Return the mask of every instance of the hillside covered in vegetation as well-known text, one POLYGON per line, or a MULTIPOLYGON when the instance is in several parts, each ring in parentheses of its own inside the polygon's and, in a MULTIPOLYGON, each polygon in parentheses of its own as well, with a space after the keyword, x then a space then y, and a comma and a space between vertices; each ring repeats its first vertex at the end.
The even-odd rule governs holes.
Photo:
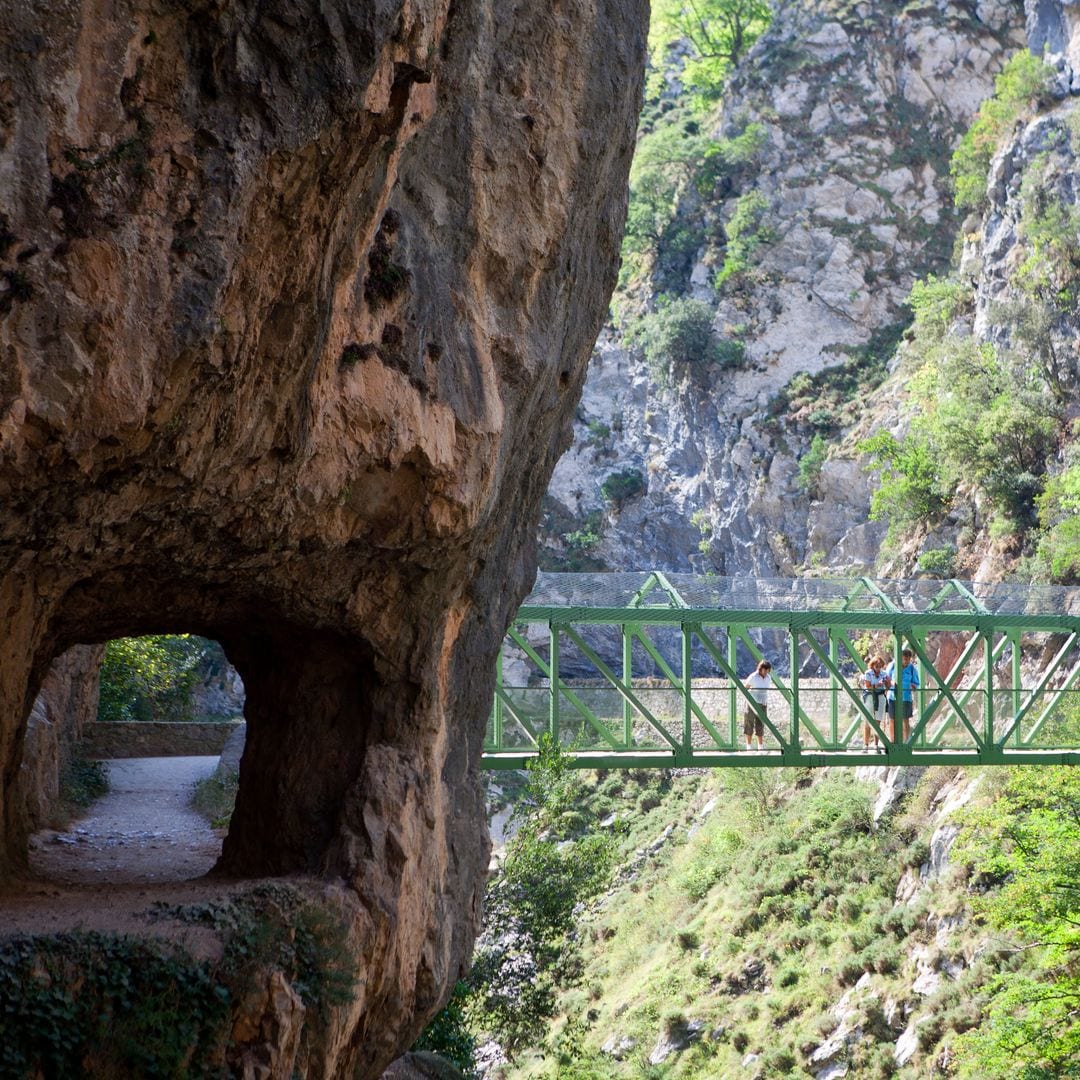
POLYGON ((422 1044, 449 1054, 467 1073, 502 1078, 725 1078, 734 1076, 1043 1078, 1075 1075, 1080 1047, 1080 940, 1076 928, 1080 867, 1080 781, 1074 770, 838 769, 822 774, 754 769, 694 773, 620 772, 568 775, 549 761, 531 780, 519 835, 510 840, 489 894, 489 923, 471 976, 422 1044))

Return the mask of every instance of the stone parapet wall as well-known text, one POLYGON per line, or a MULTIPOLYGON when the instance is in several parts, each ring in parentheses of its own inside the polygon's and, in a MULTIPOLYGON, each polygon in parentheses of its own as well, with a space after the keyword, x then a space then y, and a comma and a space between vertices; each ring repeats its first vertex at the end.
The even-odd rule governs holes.
POLYGON ((85 725, 79 747, 84 758, 114 758, 219 755, 229 737, 239 725, 235 722, 214 723, 120 722, 92 722, 85 725))

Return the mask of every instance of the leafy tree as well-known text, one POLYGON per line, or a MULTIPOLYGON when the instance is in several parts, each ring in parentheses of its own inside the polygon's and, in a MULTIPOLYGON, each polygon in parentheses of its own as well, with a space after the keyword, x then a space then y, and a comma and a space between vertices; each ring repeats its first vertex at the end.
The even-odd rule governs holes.
POLYGON ((1080 287, 1080 207, 1065 202, 1045 185, 1045 169, 1037 162, 1027 169, 1021 188, 1022 211, 1018 232, 1026 247, 1027 257, 1010 273, 1010 283, 1018 294, 1015 299, 992 305, 989 314, 993 321, 1007 328, 1014 347, 1034 364, 1058 405, 1065 405, 1069 400, 1076 372, 1068 320, 1075 313, 1080 287), (1058 337, 1066 339, 1064 344, 1059 344, 1058 337))
POLYGON ((576 951, 572 941, 574 908, 606 888, 614 868, 615 844, 611 834, 579 833, 580 815, 574 812, 582 785, 557 743, 546 734, 541 741, 540 755, 528 771, 528 785, 512 819, 518 828, 507 845, 504 863, 489 886, 485 904, 485 933, 468 980, 475 993, 469 1007, 476 1024, 493 1032, 505 1050, 513 1054, 539 1039, 555 1010, 555 988, 573 983, 577 979, 576 951))
POLYGON ((745 348, 738 340, 718 338, 713 325, 714 311, 707 303, 688 297, 673 300, 661 299, 655 311, 639 319, 631 333, 631 338, 642 346, 651 370, 659 382, 665 382, 672 369, 712 365, 723 367, 740 366, 745 357, 745 348))
POLYGON ((424 1033, 415 1047, 435 1050, 450 1059, 469 1074, 476 1032, 491 1034, 511 1056, 541 1040, 556 1009, 557 989, 575 984, 580 976, 580 963, 574 937, 574 910, 607 887, 614 869, 616 846, 613 834, 582 831, 583 815, 578 811, 584 786, 557 743, 548 735, 542 736, 537 759, 529 766, 527 783, 514 812, 503 863, 491 880, 485 900, 484 931, 474 956, 472 969, 444 1009, 424 1033))
POLYGON ((927 549, 920 554, 917 565, 919 572, 938 578, 952 578, 955 573, 955 561, 958 553, 955 545, 946 545, 942 547, 927 549))
POLYGON ((903 442, 884 432, 863 443, 859 449, 871 457, 871 467, 883 469, 880 486, 872 498, 871 514, 897 527, 930 518, 946 508, 959 491, 975 489, 982 493, 1000 515, 1024 527, 1034 523, 1035 501, 1061 429, 1061 409, 1048 388, 1045 370, 1029 362, 1027 354, 1013 350, 999 351, 953 325, 971 306, 971 290, 954 279, 929 278, 912 290, 913 332, 903 354, 905 361, 916 369, 908 384, 918 411, 903 442))
POLYGON ((601 494, 606 501, 616 507, 621 508, 624 503, 642 494, 645 490, 645 480, 639 469, 629 468, 610 474, 601 485, 601 494))
POLYGON ((1001 974, 993 984, 986 1022, 960 1040, 962 1075, 981 1078, 1016 1077, 1029 1080, 1076 1075, 1076 1064, 1080 1057, 1080 771, 1067 767, 1012 770, 1001 797, 985 809, 969 811, 956 851, 970 861, 981 884, 999 886, 973 899, 978 914, 990 927, 1021 939, 1016 948, 1028 962, 1020 972, 1001 974))
POLYGON ((191 692, 205 666, 212 662, 220 647, 206 639, 192 635, 153 635, 136 638, 115 639, 107 644, 101 669, 98 718, 104 721, 182 721, 191 719, 191 692))
POLYGON ((881 470, 880 481, 871 498, 870 517, 875 520, 886 519, 890 524, 890 531, 927 519, 942 511, 948 503, 939 468, 929 444, 913 432, 901 442, 889 432, 880 432, 860 444, 859 451, 869 457, 869 468, 881 470))
POLYGON ((773 243, 776 238, 775 230, 764 222, 770 205, 764 194, 755 189, 744 194, 737 200, 731 217, 726 226, 727 242, 724 262, 716 278, 717 285, 722 285, 732 277, 749 269, 752 257, 760 247, 773 243))
POLYGON ((812 494, 816 493, 822 470, 828 455, 828 443, 822 434, 818 433, 813 436, 809 450, 801 456, 798 463, 798 482, 800 489, 805 493, 812 494))
POLYGON ((432 1020, 411 1048, 413 1052, 426 1051, 437 1054, 453 1064, 467 1079, 476 1076, 475 1067, 476 1038, 469 1027, 466 1012, 472 991, 466 981, 459 981, 446 1005, 432 1020))
MULTIPOLYGON (((670 245, 679 199, 699 174, 716 143, 699 132, 697 120, 685 119, 681 122, 670 119, 639 139, 630 173, 630 196, 623 245, 624 272, 632 275, 644 268, 647 259, 655 256, 660 249, 670 245)), ((695 251, 700 242, 698 237, 693 244, 695 251)))
POLYGON ((1055 582, 1070 584, 1080 583, 1080 463, 1074 463, 1048 481, 1037 501, 1039 520, 1043 530, 1037 549, 1036 564, 1044 576, 1055 582))
POLYGON ((925 280, 916 282, 912 287, 907 303, 912 310, 914 331, 924 340, 929 339, 936 343, 944 341, 958 315, 970 309, 974 298, 972 287, 953 277, 940 278, 930 273, 925 280))
POLYGON ((683 84, 688 91, 702 100, 713 101, 719 98, 728 74, 762 33, 767 29, 771 20, 771 8, 767 0, 656 0, 653 5, 650 33, 650 43, 655 65, 662 68, 664 54, 674 43, 683 42, 689 46, 690 54, 685 60, 682 75, 683 84))
POLYGON ((925 365, 916 384, 925 412, 917 427, 939 457, 946 486, 951 490, 966 482, 975 484, 988 496, 995 508, 1018 523, 1030 520, 1043 475, 1059 426, 1053 403, 1041 380, 1020 357, 1001 356, 988 344, 979 345, 971 338, 951 339, 938 361, 925 365))

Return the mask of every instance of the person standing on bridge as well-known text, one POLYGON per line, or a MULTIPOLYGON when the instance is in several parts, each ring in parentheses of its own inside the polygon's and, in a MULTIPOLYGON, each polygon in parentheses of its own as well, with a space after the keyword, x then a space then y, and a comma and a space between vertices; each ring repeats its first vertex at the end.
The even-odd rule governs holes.
MULTIPOLYGON (((885 660, 881 655, 875 655, 869 662, 861 680, 863 688, 863 703, 876 722, 879 729, 884 730, 886 710, 886 696, 891 684, 889 677, 884 674, 885 660)), ((869 722, 864 719, 863 728, 863 747, 868 749, 872 735, 875 749, 880 747, 879 735, 869 722)))
POLYGON ((747 702, 744 718, 744 732, 747 750, 752 749, 752 737, 756 735, 759 750, 763 750, 764 719, 767 714, 768 691, 773 687, 771 675, 772 665, 768 660, 761 660, 755 671, 745 679, 745 684, 753 699, 753 704, 747 702))
POLYGON ((891 685, 889 692, 889 713, 892 718, 892 735, 894 743, 899 741, 898 728, 898 720, 903 719, 903 740, 906 744, 910 737, 911 719, 913 712, 913 689, 920 686, 919 674, 913 662, 914 655, 911 649, 904 649, 901 654, 902 666, 900 676, 897 678, 895 658, 889 665, 885 673, 891 685), (901 692, 897 695, 898 688, 901 692))

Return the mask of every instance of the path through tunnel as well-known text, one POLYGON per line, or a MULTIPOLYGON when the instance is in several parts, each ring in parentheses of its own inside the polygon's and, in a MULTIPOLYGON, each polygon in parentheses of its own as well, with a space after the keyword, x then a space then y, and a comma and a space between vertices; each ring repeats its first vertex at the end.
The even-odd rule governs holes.
MULTIPOLYGON (((370 658, 356 640, 266 617, 228 626, 168 624, 123 626, 134 636, 110 636, 104 650, 94 739, 74 740, 72 757, 161 759, 154 764, 113 763, 112 809, 93 818, 95 831, 103 829, 127 847, 141 834, 152 851, 190 810, 188 797, 195 783, 213 773, 220 746, 207 747, 183 728, 206 731, 217 720, 246 719, 246 748, 237 762, 236 806, 226 832, 219 827, 212 858, 203 853, 171 876, 175 881, 209 872, 221 877, 258 877, 292 873, 338 874, 342 871, 333 842, 342 824, 347 791, 358 787, 370 725, 370 658), (131 830, 121 824, 133 815, 147 817, 146 828, 131 830), (131 800, 143 800, 143 810, 130 810, 131 800), (125 811, 118 802, 125 794, 130 805, 125 811), (153 823, 164 814, 165 826, 153 823)), ((20 861, 30 870, 42 870, 40 846, 20 861)), ((186 831, 192 833, 195 819, 188 819, 186 831)))

